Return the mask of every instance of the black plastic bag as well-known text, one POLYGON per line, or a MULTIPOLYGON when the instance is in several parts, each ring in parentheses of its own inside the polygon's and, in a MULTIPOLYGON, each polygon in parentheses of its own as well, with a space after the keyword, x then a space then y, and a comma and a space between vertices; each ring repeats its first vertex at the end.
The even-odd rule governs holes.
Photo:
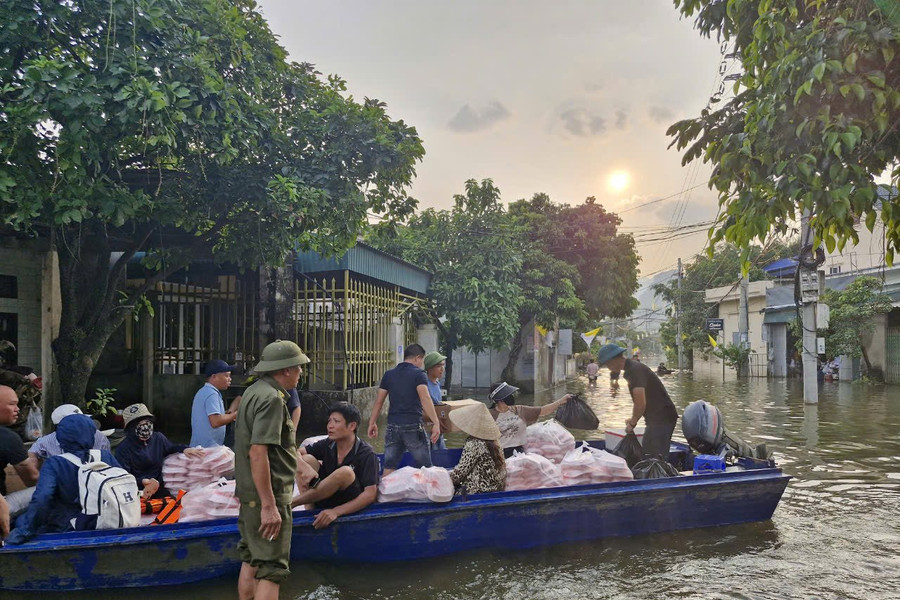
POLYGON ((599 424, 599 419, 585 401, 579 395, 574 395, 561 407, 556 412, 555 419, 565 427, 575 429, 594 430, 598 428, 599 424))
POLYGON ((634 432, 629 432, 612 452, 614 454, 625 459, 629 467, 632 468, 643 459, 643 450, 640 442, 634 432))
POLYGON ((664 478, 678 476, 678 471, 669 463, 658 458, 649 458, 636 463, 631 469, 635 479, 649 479, 664 478))

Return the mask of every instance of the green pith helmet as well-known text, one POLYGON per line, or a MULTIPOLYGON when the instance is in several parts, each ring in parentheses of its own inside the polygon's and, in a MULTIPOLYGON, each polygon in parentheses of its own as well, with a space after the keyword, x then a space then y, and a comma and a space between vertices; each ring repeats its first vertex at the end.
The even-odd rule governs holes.
POLYGON ((307 364, 310 360, 296 343, 284 340, 277 340, 269 344, 263 349, 260 362, 252 370, 257 373, 265 373, 275 371, 286 368, 307 364))
POLYGON ((431 368, 438 364, 446 359, 446 357, 438 352, 431 352, 426 354, 424 358, 424 368, 426 371, 431 368))

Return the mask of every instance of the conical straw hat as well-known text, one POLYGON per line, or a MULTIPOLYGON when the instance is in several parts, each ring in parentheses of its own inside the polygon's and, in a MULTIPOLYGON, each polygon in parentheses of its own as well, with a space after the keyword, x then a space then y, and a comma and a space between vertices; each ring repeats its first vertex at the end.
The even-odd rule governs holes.
POLYGON ((500 429, 484 404, 480 403, 452 410, 449 415, 451 422, 464 432, 475 438, 497 441, 501 436, 500 429))

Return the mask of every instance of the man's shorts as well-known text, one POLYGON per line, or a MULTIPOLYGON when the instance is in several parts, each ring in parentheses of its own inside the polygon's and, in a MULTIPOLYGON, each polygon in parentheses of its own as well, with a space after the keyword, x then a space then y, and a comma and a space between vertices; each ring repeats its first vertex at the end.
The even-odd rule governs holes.
POLYGON ((384 469, 395 469, 399 466, 404 450, 409 451, 417 467, 432 467, 430 440, 426 434, 422 424, 397 425, 388 424, 385 436, 384 461, 384 469))
POLYGON ((253 501, 246 503, 241 502, 238 520, 238 527, 241 538, 238 545, 238 551, 242 562, 258 568, 256 579, 263 579, 279 584, 286 580, 290 574, 289 563, 292 529, 292 516, 290 504, 277 505, 278 511, 282 518, 281 529, 272 542, 263 538, 259 532, 261 521, 261 506, 258 502, 253 501))

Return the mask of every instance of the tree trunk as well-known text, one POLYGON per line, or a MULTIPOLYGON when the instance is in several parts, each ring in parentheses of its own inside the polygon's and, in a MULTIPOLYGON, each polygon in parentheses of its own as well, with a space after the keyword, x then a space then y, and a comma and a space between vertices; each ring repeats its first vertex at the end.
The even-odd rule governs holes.
POLYGON ((51 378, 51 385, 46 394, 45 415, 62 403, 85 404, 89 379, 110 337, 133 312, 135 303, 167 276, 184 265, 174 260, 153 275, 147 275, 142 285, 130 290, 127 297, 123 297, 127 263, 143 246, 154 230, 151 226, 143 232, 135 232, 130 246, 114 259, 105 224, 93 221, 88 221, 77 226, 59 228, 54 237, 59 261, 59 271, 61 306, 59 335, 52 343, 56 377, 51 378))
POLYGON ((523 348, 522 337, 522 333, 525 326, 520 323, 519 331, 512 341, 508 357, 507 363, 504 368, 501 375, 502 380, 515 386, 518 382, 515 376, 515 368, 517 364, 523 348))
POLYGON ((860 347, 863 359, 865 363, 867 375, 870 375, 872 371, 872 365, 869 358, 864 344, 860 340, 860 347))

